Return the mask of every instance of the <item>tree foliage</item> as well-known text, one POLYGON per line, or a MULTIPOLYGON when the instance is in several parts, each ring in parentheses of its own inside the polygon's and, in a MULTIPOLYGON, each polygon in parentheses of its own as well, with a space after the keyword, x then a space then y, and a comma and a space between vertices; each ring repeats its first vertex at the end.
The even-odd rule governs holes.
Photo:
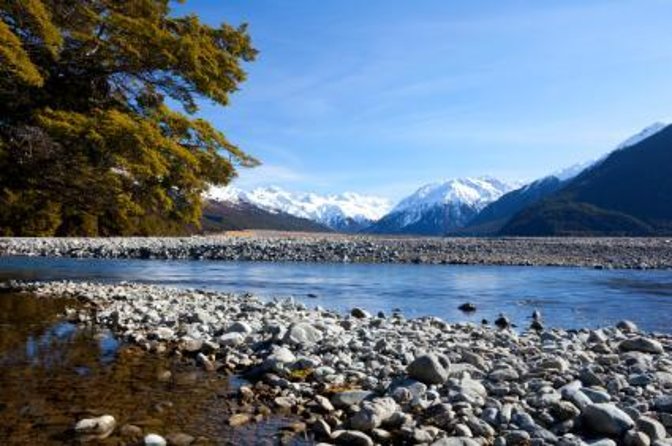
POLYGON ((198 99, 207 99, 226 106, 230 95, 246 77, 242 64, 253 60, 256 54, 245 26, 235 27, 225 24, 215 28, 202 23, 196 16, 172 16, 168 0, 0 0, 0 235, 116 235, 174 233, 199 224, 202 193, 207 184, 224 184, 231 180, 238 166, 254 166, 258 162, 229 142, 224 135, 204 120, 194 118, 198 99))

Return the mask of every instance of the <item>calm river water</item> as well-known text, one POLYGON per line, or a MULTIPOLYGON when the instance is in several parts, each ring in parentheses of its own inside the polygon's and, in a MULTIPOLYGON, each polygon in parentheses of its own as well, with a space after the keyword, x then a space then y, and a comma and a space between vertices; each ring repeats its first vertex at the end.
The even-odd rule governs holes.
POLYGON ((544 267, 348 264, 264 263, 208 261, 110 260, 54 258, 0 257, 0 280, 9 278, 39 280, 65 279, 114 282, 129 281, 237 292, 250 292, 266 298, 292 296, 312 306, 319 306, 346 311, 356 305, 375 312, 399 309, 408 317, 436 315, 450 322, 492 320, 502 311, 521 327, 527 326, 533 309, 541 310, 546 326, 569 328, 604 326, 625 318, 633 320, 644 330, 672 332, 672 271, 600 270, 573 268, 544 267), (474 314, 464 314, 456 308, 466 301, 474 303, 478 309, 474 314))

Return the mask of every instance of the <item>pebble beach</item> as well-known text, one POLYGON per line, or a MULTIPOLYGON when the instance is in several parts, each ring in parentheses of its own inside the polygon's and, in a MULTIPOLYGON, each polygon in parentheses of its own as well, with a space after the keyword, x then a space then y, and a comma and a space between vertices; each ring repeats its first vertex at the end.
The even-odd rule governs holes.
MULTIPOLYGON (((454 445, 672 445, 672 335, 641 332, 633 322, 623 321, 614 326, 593 330, 566 330, 543 326, 543 314, 526 321, 510 321, 504 316, 494 325, 462 324, 431 317, 408 319, 401 313, 371 314, 358 307, 344 314, 284 299, 262 300, 250 295, 239 295, 126 283, 112 285, 66 282, 7 282, 2 288, 44 297, 70 297, 82 304, 66 310, 64 317, 79 324, 112 331, 119 339, 158 355, 176 356, 210 373, 222 373, 245 377, 249 383, 238 389, 239 411, 230 415, 227 422, 233 426, 249 424, 268 413, 288 413, 296 417, 295 430, 316 443, 350 445, 399 444, 454 445)), ((80 438, 119 438, 133 427, 118 426, 113 415, 80 420, 74 430, 80 438)), ((160 432, 145 440, 145 444, 167 444, 160 432)))
POLYGON ((337 234, 300 234, 251 232, 235 235, 179 237, 115 238, 0 238, 0 255, 71 257, 83 258, 174 259, 240 261, 390 263, 546 266, 576 266, 597 268, 650 269, 672 269, 672 239, 664 238, 403 238, 341 235, 337 234))

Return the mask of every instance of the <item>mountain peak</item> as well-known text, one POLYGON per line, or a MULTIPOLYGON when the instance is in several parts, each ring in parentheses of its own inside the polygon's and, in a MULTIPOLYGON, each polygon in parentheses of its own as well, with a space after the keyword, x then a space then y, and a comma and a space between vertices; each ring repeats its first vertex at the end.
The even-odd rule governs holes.
POLYGON ((463 204, 480 208, 500 197, 504 193, 513 189, 515 186, 489 176, 477 177, 455 178, 428 184, 417 189, 415 193, 404 199, 394 208, 393 212, 400 212, 414 208, 425 208, 438 205, 455 204, 463 204))
POLYGON ((231 186, 223 187, 213 187, 204 195, 211 200, 223 202, 244 202, 271 212, 282 212, 290 215, 315 221, 337 230, 354 230, 356 226, 362 226, 367 225, 385 215, 391 207, 391 203, 386 198, 364 195, 351 192, 346 192, 341 194, 323 195, 315 193, 290 192, 278 186, 259 187, 248 191, 242 190, 231 186))

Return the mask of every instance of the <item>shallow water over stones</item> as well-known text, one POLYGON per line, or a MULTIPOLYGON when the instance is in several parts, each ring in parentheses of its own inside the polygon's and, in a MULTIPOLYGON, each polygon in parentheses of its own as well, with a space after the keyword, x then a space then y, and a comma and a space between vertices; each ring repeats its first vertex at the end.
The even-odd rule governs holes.
POLYGON ((485 318, 493 323, 501 311, 518 327, 528 328, 533 310, 540 310, 545 327, 575 328, 609 326, 623 319, 631 319, 644 331, 671 332, 670 319, 672 312, 672 271, 600 270, 585 268, 491 266, 350 264, 270 263, 172 260, 139 260, 5 257, 0 259, 0 279, 53 280, 69 279, 74 280, 113 282, 127 281, 232 292, 249 292, 261 297, 293 296, 312 307, 316 305, 345 312, 358 306, 374 314, 381 310, 389 315, 397 307, 408 317, 437 316, 451 322, 468 321, 479 323, 485 318), (466 302, 474 303, 476 311, 465 313, 457 308, 466 302))
MULTIPOLYGON (((133 431, 124 427, 131 425, 139 427, 144 435, 155 433, 164 436, 181 433, 194 437, 197 444, 274 444, 279 437, 280 430, 291 422, 291 418, 271 417, 263 421, 234 429, 227 424, 228 417, 238 409, 234 396, 237 390, 236 380, 217 373, 207 373, 183 360, 165 357, 120 343, 111 334, 78 327, 60 317, 66 307, 76 307, 79 303, 66 299, 41 299, 25 294, 0 293, 0 445, 41 445, 80 444, 72 428, 79 419, 109 414, 115 417, 117 426, 111 437, 93 444, 121 445, 139 443, 121 433, 133 431)), ((293 438, 291 444, 303 444, 301 438, 293 438)))

